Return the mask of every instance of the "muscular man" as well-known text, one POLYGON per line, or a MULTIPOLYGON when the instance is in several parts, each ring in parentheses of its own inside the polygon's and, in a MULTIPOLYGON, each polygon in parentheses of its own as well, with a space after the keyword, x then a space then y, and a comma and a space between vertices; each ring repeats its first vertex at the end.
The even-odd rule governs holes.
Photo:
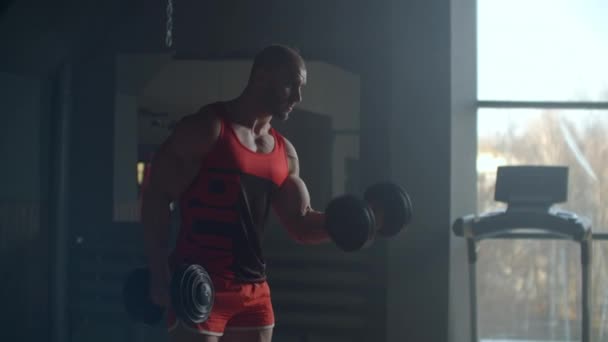
POLYGON ((274 318, 260 240, 270 208, 274 209, 282 224, 297 242, 308 244, 330 241, 324 228, 324 214, 311 208, 308 190, 300 177, 297 153, 291 143, 271 127, 271 119, 286 120, 294 107, 302 98, 301 91, 306 82, 306 66, 300 55, 292 49, 281 45, 273 45, 262 50, 255 58, 248 83, 241 95, 230 101, 213 103, 204 107, 197 113, 184 117, 176 126, 171 135, 160 147, 153 160, 149 183, 143 195, 142 218, 145 229, 145 241, 151 276, 151 295, 155 303, 168 308, 168 321, 171 340, 176 342, 195 341, 201 342, 222 341, 271 341, 274 318), (191 326, 177 320, 171 311, 168 288, 171 269, 181 263, 194 263, 202 265, 212 277, 215 289, 215 303, 209 319, 202 324, 191 326), (179 203, 182 222, 175 249, 169 254, 168 246, 170 206, 173 201, 179 203))

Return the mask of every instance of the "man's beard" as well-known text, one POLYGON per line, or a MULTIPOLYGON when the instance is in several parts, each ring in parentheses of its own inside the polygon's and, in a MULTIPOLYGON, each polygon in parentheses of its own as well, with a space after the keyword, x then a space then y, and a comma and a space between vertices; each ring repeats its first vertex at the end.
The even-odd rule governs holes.
POLYGON ((281 102, 281 97, 273 93, 269 93, 267 97, 267 106, 269 109, 269 111, 273 118, 281 121, 285 121, 289 118, 290 110, 288 103, 281 102))
POLYGON ((278 109, 272 112, 272 117, 278 120, 282 121, 286 121, 289 117, 290 112, 291 111, 278 109))

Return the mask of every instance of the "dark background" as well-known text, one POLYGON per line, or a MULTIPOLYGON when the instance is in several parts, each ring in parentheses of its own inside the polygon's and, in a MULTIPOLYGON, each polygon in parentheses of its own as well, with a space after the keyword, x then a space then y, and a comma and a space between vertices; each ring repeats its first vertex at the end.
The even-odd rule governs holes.
MULTIPOLYGON (((268 43, 285 43, 299 48, 305 59, 326 62, 360 76, 360 159, 352 164, 348 190, 358 192, 376 180, 389 178, 406 187, 415 202, 415 219, 408 231, 389 243, 382 241, 358 255, 341 253, 331 246, 307 248, 290 243, 282 230, 271 228, 266 242, 277 315, 276 341, 463 341, 467 335, 465 276, 460 242, 451 241, 450 223, 455 216, 473 212, 475 205, 475 2, 471 0, 390 0, 232 1, 174 0, 174 44, 171 49, 164 46, 167 2, 154 0, 55 1, 17 0, 0 2, 0 85, 2 167, 0 173, 0 340, 7 341, 163 341, 164 330, 132 325, 120 307, 120 284, 125 272, 142 262, 139 224, 113 221, 114 106, 116 55, 170 53, 180 59, 248 59, 268 43)), ((282 128, 292 139, 302 157, 303 173, 318 207, 330 200, 331 155, 327 147, 335 135, 326 117, 303 112, 298 122, 288 123, 282 128)))

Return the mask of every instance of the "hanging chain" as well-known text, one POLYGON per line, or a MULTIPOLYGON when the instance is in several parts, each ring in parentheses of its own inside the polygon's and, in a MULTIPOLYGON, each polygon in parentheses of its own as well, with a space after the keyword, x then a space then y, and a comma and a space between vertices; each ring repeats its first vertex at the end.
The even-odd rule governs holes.
POLYGON ((172 47, 173 43, 173 9, 174 11, 173 4, 173 0, 167 0, 166 14, 167 16, 166 24, 166 28, 165 45, 168 47, 172 47))

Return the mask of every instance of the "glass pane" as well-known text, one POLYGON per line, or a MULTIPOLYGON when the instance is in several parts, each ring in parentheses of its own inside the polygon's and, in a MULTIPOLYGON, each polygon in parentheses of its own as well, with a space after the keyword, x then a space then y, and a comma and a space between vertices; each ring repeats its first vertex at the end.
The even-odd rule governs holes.
MULTIPOLYGON (((481 341, 578 341, 581 336, 581 283, 580 250, 576 242, 552 241, 493 240, 482 242, 479 255, 477 288, 479 315, 479 330, 481 341)), ((608 269, 606 259, 608 255, 608 241, 595 241, 593 247, 592 287, 591 298, 592 312, 591 331, 592 341, 608 341, 608 269)))
POLYGON ((479 336, 484 341, 578 341, 581 336, 581 287, 580 252, 577 244, 569 241, 530 240, 488 240, 481 242, 478 263, 477 292, 478 298, 479 336))
MULTIPOLYGON (((607 204, 604 198, 608 191, 608 145, 604 142, 608 132, 608 111, 519 109, 480 109, 478 113, 478 212, 493 210, 504 206, 493 201, 497 165, 569 165, 568 201, 557 206, 591 219, 595 232, 608 232, 607 204)), ((478 301, 480 337, 486 341, 507 340, 571 341, 580 339, 581 315, 580 311, 581 289, 580 251, 577 243, 562 241, 545 241, 501 240, 482 242, 478 267, 478 301)), ((604 256, 608 251, 608 241, 594 242, 593 290, 592 295, 593 311, 592 332, 596 342, 608 340, 608 270, 604 256)))
POLYGON ((608 254, 608 241, 597 241, 593 244, 592 291, 592 295, 591 299, 592 307, 592 341, 608 341, 608 264, 607 260, 608 254))
POLYGON ((606 65, 608 52, 608 0, 478 0, 478 26, 477 30, 478 64, 478 98, 484 100, 585 101, 608 101, 608 69, 606 65))

